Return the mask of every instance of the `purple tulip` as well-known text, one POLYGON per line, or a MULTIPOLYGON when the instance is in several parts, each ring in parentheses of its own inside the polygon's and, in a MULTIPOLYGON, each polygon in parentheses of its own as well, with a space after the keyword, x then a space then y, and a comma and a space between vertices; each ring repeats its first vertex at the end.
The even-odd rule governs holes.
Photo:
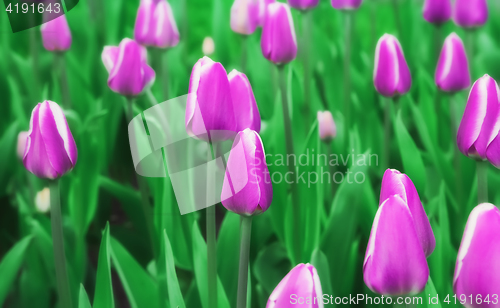
POLYGON ((453 283, 453 289, 458 298, 468 300, 464 307, 473 308, 500 307, 500 268, 499 264, 500 256, 500 209, 489 203, 482 203, 474 208, 469 216, 458 253, 453 283))
POLYGON ((396 37, 389 34, 385 34, 380 38, 376 47, 374 75, 374 84, 377 91, 384 96, 391 97, 398 95, 402 95, 408 92, 411 86, 411 75, 400 44, 396 37))
POLYGON ((187 101, 185 122, 186 130, 190 136, 207 141, 227 140, 234 136, 237 131, 237 120, 235 117, 231 95, 231 90, 226 71, 220 63, 212 61, 209 57, 202 57, 194 66, 191 73, 188 97, 187 101))
POLYGON ((457 133, 457 144, 459 149, 464 155, 482 159, 486 159, 486 152, 489 146, 498 133, 500 126, 500 121, 497 120, 499 109, 499 100, 500 90, 495 80, 488 75, 484 75, 474 83, 470 92, 466 107, 457 133))
POLYGON ((361 4, 362 4, 362 0, 331 0, 331 4, 333 8, 340 10, 353 10, 358 9, 361 4))
POLYGON ((112 46, 105 46, 102 55, 102 60, 109 74, 108 81, 108 86, 115 92, 125 96, 136 96, 142 93, 145 88, 151 86, 155 79, 155 72, 147 63, 147 52, 145 48, 133 40, 127 38, 123 39, 118 47, 112 46))
POLYGON ((266 211, 269 207, 271 203, 273 195, 272 185, 265 159, 265 154, 261 139, 258 133, 248 128, 237 134, 230 152, 227 164, 226 172, 222 190, 221 198, 223 206, 227 209, 238 214, 249 216, 259 214, 266 211))
POLYGON ((468 62, 465 49, 462 40, 455 33, 451 33, 446 39, 438 61, 435 77, 436 85, 442 90, 448 92, 454 92, 466 89, 470 86, 470 75, 468 66, 468 62))
POLYGON ((295 31, 292 16, 288 5, 280 2, 276 2, 267 5, 264 24, 261 39, 261 49, 265 58, 276 64, 285 64, 295 59, 297 52, 297 45, 295 31))
POLYGON ((382 181, 379 205, 381 204, 392 195, 398 195, 407 204, 412 216, 417 234, 422 246, 424 252, 427 258, 432 253, 435 247, 435 238, 427 216, 419 197, 418 193, 411 179, 406 175, 394 169, 387 169, 384 174, 382 181))
POLYGON ((337 132, 335 123, 332 115, 330 111, 319 111, 318 110, 317 115, 319 130, 319 135, 321 140, 326 141, 330 141, 336 137, 337 132))
POLYGON ((488 18, 488 9, 486 0, 456 0, 455 4, 455 8, 453 16, 454 22, 458 25, 464 28, 472 28, 479 27, 485 24, 488 18))
POLYGON ((27 131, 22 131, 18 134, 17 143, 17 156, 22 160, 23 158, 26 146, 27 139, 29 135, 29 132, 27 131))
POLYGON ((317 6, 319 2, 319 0, 289 0, 287 1, 290 6, 296 9, 303 10, 311 9, 317 6))
POLYGON ((250 83, 246 75, 234 69, 228 76, 230 87, 234 111, 238 127, 236 131, 242 131, 248 128, 259 133, 261 126, 261 118, 250 83))
POLYGON ((259 13, 258 14, 258 26, 263 27, 265 20, 265 15, 267 10, 267 6, 268 4, 276 2, 275 0, 257 0, 258 2, 259 13))
POLYGON ((176 46, 179 41, 179 34, 170 4, 165 0, 141 0, 137 15, 134 32, 134 38, 140 45, 162 48, 168 48, 176 46))
POLYGON ((407 294, 417 294, 423 290, 429 277, 429 271, 425 255, 421 245, 412 214, 406 202, 398 195, 392 195, 383 202, 379 207, 373 223, 364 262, 363 271, 365 284, 374 292, 384 295, 397 296, 407 294))
POLYGON ((237 33, 245 35, 249 35, 253 33, 258 25, 259 19, 259 3, 255 0, 235 0, 231 8, 230 25, 232 30, 237 33))
POLYGON ((76 145, 63 112, 59 105, 54 102, 45 100, 43 103, 39 103, 33 110, 30 121, 30 128, 25 150, 23 158, 23 163, 26 169, 40 178, 56 179, 62 176, 73 169, 77 160, 77 150, 76 145))
POLYGON ((301 263, 296 266, 285 276, 274 290, 270 296, 267 303, 266 308, 292 308, 296 307, 311 308, 323 308, 324 306, 322 299, 323 294, 319 277, 314 266, 310 264, 305 264, 301 263))
POLYGON ((72 42, 72 38, 71 34, 65 15, 62 15, 42 24, 41 28, 41 32, 43 44, 44 48, 49 51, 65 51, 70 49, 72 42))
POLYGON ((450 0, 426 0, 424 4, 423 15, 424 18, 427 22, 439 25, 447 21, 451 18, 452 12, 452 4, 450 0))

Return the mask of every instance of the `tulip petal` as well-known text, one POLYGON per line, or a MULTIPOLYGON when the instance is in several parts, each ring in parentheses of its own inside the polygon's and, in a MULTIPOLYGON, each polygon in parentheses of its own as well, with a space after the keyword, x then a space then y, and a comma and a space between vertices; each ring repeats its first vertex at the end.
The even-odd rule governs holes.
POLYGON ((331 4, 333 8, 340 10, 351 10, 358 9, 361 4, 362 4, 362 0, 331 0, 331 4))
POLYGON ((441 90, 449 92, 454 92, 466 89, 470 86, 470 75, 468 66, 468 62, 464 46, 462 40, 454 32, 446 38, 439 58, 435 76, 435 80, 436 84, 441 90))
POLYGON ((41 29, 42 38, 43 44, 45 49, 51 51, 65 51, 70 49, 72 42, 72 38, 70 30, 65 16, 64 14, 60 16, 53 19, 42 24, 41 29))
POLYGON ((447 21, 451 18, 452 12, 452 5, 450 0, 426 0, 424 4, 423 15, 424 19, 431 23, 437 24, 441 24, 447 21))
POLYGON ((257 132, 260 132, 261 124, 261 119, 252 88, 246 75, 235 70, 233 70, 228 76, 235 116, 238 126, 237 130, 242 131, 248 128, 257 132))
POLYGON ((486 0, 456 0, 454 14, 453 18, 455 23, 460 26, 466 28, 472 28, 481 26, 485 24, 488 18, 488 11, 487 4, 486 0))
POLYGON ((276 64, 285 64, 295 59, 297 52, 297 45, 294 25, 289 6, 283 3, 275 2, 267 5, 266 15, 261 38, 261 49, 265 58, 276 64))

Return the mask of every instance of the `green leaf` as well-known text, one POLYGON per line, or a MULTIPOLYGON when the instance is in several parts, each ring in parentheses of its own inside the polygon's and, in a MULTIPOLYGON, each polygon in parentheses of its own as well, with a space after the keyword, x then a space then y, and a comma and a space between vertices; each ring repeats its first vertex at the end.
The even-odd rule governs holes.
MULTIPOLYGON (((232 307, 236 306, 236 301, 238 278, 237 274, 239 269, 238 265, 239 259, 239 249, 240 217, 239 215, 228 211, 225 215, 218 235, 217 246, 217 255, 218 273, 232 307)), ((254 231, 255 227, 251 229, 254 231)))
POLYGON ((84 284, 80 284, 79 299, 79 301, 78 308, 92 308, 87 294, 83 285, 84 284))
POLYGON ((137 262, 117 240, 111 237, 110 241, 111 245, 111 258, 113 262, 113 265, 117 272, 130 304, 132 308, 145 307, 158 307, 159 301, 158 287, 156 283, 153 279, 137 262))
POLYGON ((320 278, 322 290, 324 294, 332 294, 331 280, 330 275, 330 267, 326 256, 321 250, 317 249, 313 253, 311 259, 311 263, 316 269, 320 278))
POLYGON ((175 268, 175 264, 171 245, 169 239, 165 230, 164 229, 163 235, 163 239, 165 258, 164 258, 166 265, 166 276, 167 282, 170 307, 185 308, 186 306, 184 302, 175 268))
POLYGON ((31 242, 33 236, 27 236, 14 245, 6 254, 2 260, 0 264, 0 306, 2 306, 9 291, 12 286, 15 279, 22 263, 23 263, 25 251, 31 242))
POLYGON ((109 222, 107 222, 103 234, 99 251, 97 271, 96 277, 95 294, 94 299, 93 308, 107 308, 114 307, 114 302, 112 282, 111 278, 110 245, 109 222))
POLYGON ((261 250, 258 254, 253 267, 253 271, 257 281, 263 288, 266 293, 267 298, 274 289, 283 278, 291 269, 292 265, 285 249, 282 244, 276 242, 261 250))
POLYGON ((423 298, 423 302, 424 306, 437 308, 441 308, 442 306, 439 300, 438 292, 436 290, 432 280, 430 276, 423 292, 419 295, 423 298), (429 300, 435 300, 437 297, 437 303, 433 303, 429 304, 429 300))

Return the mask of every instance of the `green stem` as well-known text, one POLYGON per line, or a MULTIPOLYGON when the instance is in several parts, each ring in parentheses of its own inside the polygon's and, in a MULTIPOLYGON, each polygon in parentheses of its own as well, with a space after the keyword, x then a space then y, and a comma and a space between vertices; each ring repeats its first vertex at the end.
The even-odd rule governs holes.
POLYGON ((246 73, 247 68, 248 42, 248 35, 241 35, 242 39, 241 50, 241 72, 246 73))
POLYGON ((168 100, 169 96, 168 71, 167 73, 166 67, 163 60, 164 54, 166 52, 165 49, 160 49, 156 48, 150 51, 153 57, 154 66, 156 71, 158 75, 158 83, 162 90, 164 100, 168 100))
POLYGON ((49 181, 51 210, 51 222, 53 245, 54 258, 57 284, 57 289, 61 308, 62 307, 73 307, 67 270, 66 265, 66 261, 64 249, 63 231, 63 227, 61 210, 60 199, 59 182, 56 178, 56 180, 49 181))
POLYGON ((352 22, 353 16, 351 12, 346 11, 344 14, 344 23, 345 36, 344 65, 343 70, 344 78, 343 76, 344 94, 344 106, 345 128, 345 147, 346 151, 349 151, 349 130, 351 125, 350 120, 351 122, 351 107, 350 97, 351 95, 351 80, 350 75, 351 53, 352 31, 352 22))
POLYGON ((466 29, 465 34, 466 35, 465 40, 468 59, 469 67, 471 73, 471 77, 475 80, 474 67, 474 56, 475 51, 474 48, 475 30, 473 29, 466 29))
POLYGON ((146 92, 146 94, 151 105, 152 106, 154 106, 158 104, 158 102, 154 95, 153 94, 151 90, 152 89, 147 89, 146 92))
POLYGON ((461 203, 463 199, 462 178, 462 173, 460 161, 461 157, 461 154, 456 145, 456 139, 458 126, 457 125, 456 101, 454 99, 454 92, 450 96, 450 102, 449 100, 450 108, 450 128, 451 136, 453 151, 453 161, 455 172, 455 181, 456 181, 455 185, 457 200, 461 203))
POLYGON ((385 102, 384 111, 384 148, 383 165, 384 169, 386 169, 390 167, 390 151, 391 129, 391 111, 392 99, 388 98, 384 98, 385 102))
MULTIPOLYGON (((292 128, 289 109, 288 110, 288 105, 286 81, 286 73, 283 65, 278 65, 279 77, 279 83, 281 94, 284 123, 287 157, 294 156, 294 150, 292 132, 292 128)), ((293 218, 293 229, 295 242, 294 249, 294 263, 298 263, 301 258, 301 254, 300 243, 302 243, 300 229, 301 231, 299 212, 299 200, 298 189, 296 181, 292 180, 290 185, 290 189, 292 194, 293 218)), ((295 175, 296 171, 295 163, 295 159, 287 162, 288 169, 290 174, 295 175)))
POLYGON ((477 161, 476 165, 477 179, 477 187, 478 203, 488 202, 488 193, 487 178, 488 162, 486 161, 477 161))
POLYGON ((435 63, 437 64, 440 54, 442 46, 442 32, 443 32, 441 23, 435 26, 434 36, 435 54, 435 63))
POLYGON ((237 308, 245 308, 247 303, 247 294, 248 272, 249 257, 251 234, 252 216, 241 216, 240 231, 240 244, 239 267, 238 285, 237 302, 237 308))
MULTIPOLYGON (((217 308, 217 268, 216 245, 216 205, 212 205, 206 208, 206 227, 207 249, 207 270, 208 302, 208 308, 217 308)), ((214 160, 215 158, 213 146, 211 142, 209 142, 209 148, 208 159, 214 160)), ((212 189, 215 190, 211 181, 207 181, 207 197, 208 195, 208 189, 212 189)))
POLYGON ((70 109, 71 107, 71 102, 70 98, 68 81, 66 73, 66 65, 65 56, 63 52, 56 52, 55 55, 56 58, 55 62, 58 67, 57 71, 59 72, 59 82, 60 84, 63 103, 63 105, 66 109, 70 109))
POLYGON ((302 13, 303 28, 302 43, 302 49, 303 55, 302 55, 304 74, 304 116, 306 128, 309 129, 310 124, 312 119, 311 118, 311 81, 310 54, 310 38, 312 34, 312 15, 311 10, 303 10, 302 13))

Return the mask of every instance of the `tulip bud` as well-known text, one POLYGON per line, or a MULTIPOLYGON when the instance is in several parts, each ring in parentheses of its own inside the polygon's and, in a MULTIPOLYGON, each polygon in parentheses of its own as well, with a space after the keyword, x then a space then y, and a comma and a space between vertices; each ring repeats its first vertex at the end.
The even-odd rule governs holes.
POLYGON ((165 0, 141 0, 137 15, 134 32, 134 39, 140 44, 144 46, 149 46, 161 48, 168 48, 176 46, 179 41, 179 34, 170 4, 165 0))
POLYGON ((419 197, 418 193, 411 179, 406 175, 394 169, 387 169, 384 174, 382 181, 379 205, 381 204, 392 195, 398 195, 407 204, 412 216, 417 234, 426 257, 430 256, 435 247, 435 238, 427 216, 419 197))
POLYGON ((479 27, 485 24, 488 18, 488 11, 487 4, 486 0, 456 0, 455 4, 455 8, 453 16, 454 22, 459 26, 466 28, 472 28, 479 27))
POLYGON ((464 46, 462 40, 455 33, 451 33, 446 39, 438 61, 435 77, 436 84, 441 90, 449 92, 454 92, 466 89, 470 86, 470 75, 468 66, 468 62, 464 46))
POLYGON ((276 2, 267 5, 265 19, 261 39, 261 49, 265 58, 276 64, 285 64, 295 59, 297 52, 297 47, 295 31, 292 16, 288 5, 280 2, 276 2))
POLYGON ((269 207, 271 203, 273 195, 272 185, 268 169, 265 158, 265 154, 261 139, 257 132, 247 128, 237 134, 228 158, 225 176, 222 189, 221 198, 223 206, 227 209, 238 214, 248 216, 259 214, 266 211, 269 207))
POLYGON ((246 35, 252 34, 255 30, 258 24, 259 12, 259 5, 257 0, 235 0, 231 8, 230 25, 232 30, 237 33, 241 34, 246 35))
POLYGON ((248 80, 247 76, 243 73, 233 70, 228 76, 236 121, 238 126, 237 131, 242 131, 248 128, 259 133, 261 126, 261 118, 255 99, 252 88, 248 80))
POLYGON ((400 44, 396 37, 389 34, 385 34, 380 38, 376 47, 374 75, 374 84, 377 91, 384 96, 391 97, 398 95, 402 95, 408 92, 411 86, 411 75, 400 44))
POLYGON ((379 207, 373 223, 369 241, 364 261, 363 272, 365 284, 373 291, 383 295, 398 296, 408 294, 417 294, 423 290, 429 277, 429 271, 425 255, 420 242, 411 212, 406 203, 399 195, 392 195, 383 202, 379 207))
POLYGON ((331 0, 331 4, 333 8, 340 10, 353 10, 358 9, 361 4, 362 4, 362 0, 331 0))
POLYGON ((23 163, 26 169, 40 178, 54 179, 59 177, 72 170, 76 163, 77 159, 77 150, 76 145, 63 112, 59 105, 54 102, 45 100, 43 103, 39 103, 33 110, 30 121, 30 128, 23 159, 23 163))
POLYGON ((208 56, 214 53, 215 49, 215 44, 213 39, 211 38, 213 37, 205 37, 202 44, 202 51, 205 56, 208 56))
POLYGON ((112 46, 105 46, 102 55, 102 60, 109 74, 108 81, 108 86, 115 92, 125 96, 138 96, 145 88, 151 86, 155 79, 155 72, 147 63, 147 52, 145 48, 133 40, 126 38, 123 39, 118 47, 112 46))
POLYGON ((209 57, 202 57, 194 66, 191 73, 188 97, 187 101, 185 123, 186 129, 189 135, 206 141, 227 140, 236 134, 237 124, 234 112, 231 91, 226 71, 220 63, 212 61, 209 57))
POLYGON ((41 28, 41 32, 43 44, 44 48, 49 51, 64 51, 68 50, 71 46, 72 40, 71 33, 65 16, 64 14, 60 16, 53 19, 42 24, 41 28))
POLYGON ((495 80, 488 75, 484 75, 474 83, 471 89, 467 103, 457 134, 457 142, 458 148, 464 155, 476 158, 486 159, 486 151, 490 144, 496 136, 499 130, 500 121, 497 122, 500 90, 495 80))
POLYGON ((267 303, 266 308, 290 308, 294 307, 315 308, 323 308, 324 306, 322 298, 323 294, 319 277, 314 266, 310 264, 305 264, 301 263, 296 266, 285 276, 274 290, 270 296, 267 303), (298 298, 303 299, 304 303, 299 303, 298 298))
POLYGON ((47 186, 45 188, 37 193, 35 199, 35 204, 37 211, 41 213, 45 213, 49 211, 50 209, 50 190, 47 186))
POLYGON ((430 23, 438 24, 439 25, 447 21, 451 18, 452 12, 452 5, 450 0, 425 0, 423 12, 423 16, 426 21, 430 23))
POLYGON ((453 288, 457 297, 461 299, 465 297, 467 301, 464 307, 499 307, 500 287, 500 269, 499 265, 500 255, 500 209, 489 203, 482 203, 474 208, 469 216, 458 253, 453 283, 453 288))
POLYGON ((259 13, 258 22, 258 26, 263 27, 268 4, 276 2, 275 0, 257 0, 258 2, 259 13))
POLYGON ((18 134, 17 143, 17 156, 22 160, 23 158, 26 146, 26 144, 29 133, 28 131, 22 131, 18 134))
POLYGON ((318 110, 317 115, 319 130, 319 135, 321 140, 328 142, 335 138, 337 133, 336 128, 336 126, 332 115, 330 111, 319 111, 318 110))
POLYGON ((287 1, 290 6, 296 9, 303 10, 311 9, 317 6, 319 2, 319 0, 289 0, 287 1))

